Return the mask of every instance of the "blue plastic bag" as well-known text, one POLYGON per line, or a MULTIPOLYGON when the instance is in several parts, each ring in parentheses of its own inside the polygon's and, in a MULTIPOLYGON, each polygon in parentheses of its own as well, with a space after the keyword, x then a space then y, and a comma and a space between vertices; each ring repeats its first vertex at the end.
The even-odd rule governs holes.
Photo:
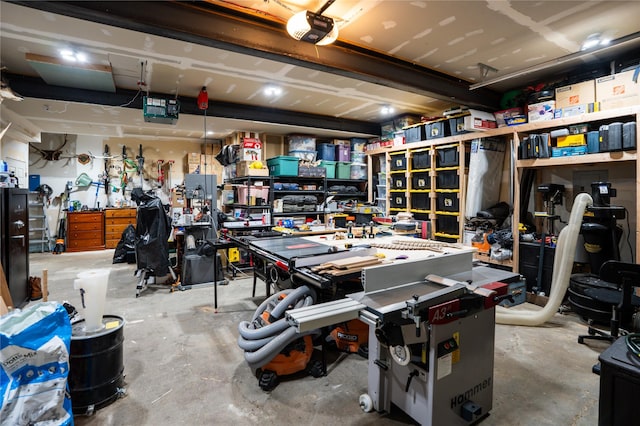
POLYGON ((3 399, 0 414, 3 424, 20 425, 40 424, 45 425, 73 425, 72 409, 68 383, 71 328, 69 317, 63 306, 55 302, 42 302, 21 310, 16 310, 0 318, 0 393, 3 399))

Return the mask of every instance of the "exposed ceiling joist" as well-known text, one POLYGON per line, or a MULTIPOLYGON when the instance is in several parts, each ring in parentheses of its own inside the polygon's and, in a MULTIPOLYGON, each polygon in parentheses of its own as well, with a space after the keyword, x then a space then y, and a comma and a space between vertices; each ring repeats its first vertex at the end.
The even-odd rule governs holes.
POLYGON ((274 60, 343 76, 470 106, 496 109, 499 104, 499 94, 487 89, 469 91, 469 83, 430 69, 339 41, 320 50, 316 46, 295 40, 287 35, 284 24, 238 14, 205 2, 153 2, 153 14, 148 11, 148 2, 43 2, 17 1, 16 3, 29 7, 100 23, 236 52, 274 60))
MULTIPOLYGON (((208 116, 281 124, 302 126, 311 128, 326 129, 369 135, 380 135, 380 125, 373 123, 278 109, 260 107, 210 100, 207 112, 208 116)), ((125 106, 129 108, 142 109, 142 97, 139 96, 132 101, 138 92, 131 90, 118 89, 114 93, 49 85, 39 78, 10 74, 6 74, 7 79, 11 82, 12 89, 26 97, 111 106, 125 106)), ((203 111, 198 109, 196 98, 178 96, 181 104, 180 113, 196 115, 203 115, 203 111)))

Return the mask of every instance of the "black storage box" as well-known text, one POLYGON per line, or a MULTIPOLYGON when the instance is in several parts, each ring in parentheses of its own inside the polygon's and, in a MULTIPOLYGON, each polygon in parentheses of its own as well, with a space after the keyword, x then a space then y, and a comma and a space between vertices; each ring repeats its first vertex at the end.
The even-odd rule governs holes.
POLYGON ((430 210, 431 206, 430 205, 430 200, 429 193, 412 193, 411 196, 411 208, 421 210, 430 210))
POLYGON ((404 153, 400 155, 392 155, 390 158, 390 171, 395 171, 406 170, 406 158, 404 154, 404 153))
POLYGON ((454 192, 438 192, 436 198, 436 211, 457 212, 459 211, 459 204, 458 193, 454 192))
POLYGON ((427 125, 426 136, 426 140, 441 138, 450 135, 450 129, 448 124, 448 120, 442 120, 440 121, 432 122, 427 125))
POLYGON ((422 172, 418 173, 412 173, 412 190, 426 190, 430 189, 431 185, 431 178, 428 172, 422 172))
POLYGON ((632 150, 636 149, 636 132, 637 128, 636 126, 636 122, 628 122, 623 124, 622 133, 622 150, 632 150))
POLYGON ((453 167, 459 165, 459 154, 457 146, 452 146, 450 147, 436 148, 436 167, 453 167))
POLYGON ((458 189, 459 185, 459 176, 457 170, 447 170, 445 171, 438 171, 436 178, 436 188, 441 189, 458 189))
POLYGON ((622 150, 622 123, 620 122, 609 123, 608 130, 608 145, 609 143, 608 150, 611 151, 618 151, 622 150))
POLYGON ((390 207, 393 208, 406 208, 407 203, 406 202, 406 195, 401 193, 390 193, 390 207))
POLYGON ((407 187, 407 180, 406 176, 399 174, 392 174, 394 175, 390 175, 391 185, 392 189, 406 189, 407 187))
POLYGON ((422 141, 426 139, 425 132, 425 124, 421 124, 404 129, 405 143, 409 143, 422 141))
POLYGON ((425 150, 423 151, 418 151, 412 152, 411 167, 412 170, 422 170, 431 168, 431 163, 430 150, 425 150))
POLYGON ((545 246, 543 252, 543 257, 542 282, 538 284, 538 276, 540 256, 540 243, 526 242, 520 242, 519 247, 519 272, 525 277, 527 285, 527 291, 531 292, 535 288, 544 292, 545 295, 549 295, 552 279, 555 254, 555 247, 545 246))
POLYGON ((456 135, 466 133, 464 122, 464 117, 459 117, 455 118, 451 118, 448 120, 449 124, 450 134, 452 135, 456 135))
POLYGON ((598 426, 630 425, 637 424, 640 417, 640 357, 631 353, 626 346, 625 337, 620 337, 598 357, 601 365, 600 378, 600 390, 598 426))
POLYGON ((453 235, 458 235, 459 231, 458 221, 458 217, 453 215, 437 215, 436 220, 436 233, 443 233, 453 235))

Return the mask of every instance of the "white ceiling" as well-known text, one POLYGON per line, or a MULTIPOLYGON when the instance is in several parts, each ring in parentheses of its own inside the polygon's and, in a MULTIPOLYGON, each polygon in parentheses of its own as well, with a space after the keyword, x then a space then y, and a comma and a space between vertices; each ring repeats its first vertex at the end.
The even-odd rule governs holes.
MULTIPOLYGON (((314 46, 302 42, 290 55, 302 57, 302 63, 237 52, 187 41, 164 28, 152 34, 133 30, 137 23, 122 19, 122 27, 93 22, 33 8, 43 6, 26 2, 22 5, 1 1, 0 42, 1 64, 9 74, 36 77, 41 76, 25 58, 27 54, 57 58, 60 48, 70 47, 87 52, 93 64, 111 68, 117 90, 127 89, 129 102, 136 102, 139 96, 134 91, 195 100, 201 87, 206 85, 210 101, 265 108, 272 114, 297 113, 348 121, 379 123, 389 119, 380 115, 380 106, 392 105, 397 114, 411 113, 435 117, 458 100, 448 100, 446 93, 427 93, 423 90, 404 89, 399 86, 423 85, 421 81, 390 82, 373 74, 361 79, 346 63, 323 69, 304 65, 304 61, 327 61, 333 53, 343 52, 345 48, 365 49, 425 71, 424 79, 429 79, 434 71, 453 77, 465 85, 499 77, 563 58, 579 51, 582 41, 591 34, 599 33, 611 39, 632 38, 622 53, 634 52, 639 57, 640 1, 462 1, 336 0, 324 14, 335 18, 340 30, 339 43, 331 46, 314 46), (269 99, 262 91, 266 85, 276 85, 282 89, 281 95, 269 99), (477 63, 483 63, 495 69, 483 77, 477 63)), ((17 102, 8 100, 2 103, 2 111, 10 110, 44 132, 101 135, 113 137, 139 136, 167 140, 183 138, 202 139, 205 128, 214 132, 211 138, 221 138, 235 131, 247 131, 276 134, 303 133, 337 137, 370 136, 367 132, 342 131, 338 124, 332 129, 320 129, 305 125, 284 123, 272 124, 245 116, 239 119, 217 117, 221 111, 209 110, 205 121, 201 112, 181 115, 176 125, 144 123, 142 110, 110 104, 99 98, 85 102, 35 94, 17 102)), ((305 9, 318 10, 324 2, 301 0, 238 0, 233 2, 213 1, 214 5, 247 13, 245 20, 258 20, 282 24, 295 12, 305 9)), ((543 74, 528 73, 523 77, 493 84, 482 90, 501 92, 540 78, 550 81, 566 78, 559 65, 543 74)), ((57 85, 72 87, 78 85, 79 79, 59 61, 57 85)), ((199 33, 198 23, 176 22, 173 31, 199 33)), ((153 17, 154 2, 141 2, 130 6, 147 8, 146 13, 153 17)), ((587 65, 606 56, 593 55, 579 60, 577 65, 587 65)), ((263 40, 246 40, 248 47, 259 49, 263 40)), ((3 112, 3 128, 8 123, 3 112)))

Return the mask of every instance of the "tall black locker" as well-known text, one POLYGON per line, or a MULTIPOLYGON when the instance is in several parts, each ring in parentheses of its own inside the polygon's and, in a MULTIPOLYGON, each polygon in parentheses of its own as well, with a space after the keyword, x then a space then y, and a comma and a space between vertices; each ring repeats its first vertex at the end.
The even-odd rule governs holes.
POLYGON ((28 237, 29 233, 28 206, 28 190, 16 188, 0 188, 0 260, 6 276, 10 293, 14 307, 20 308, 27 304, 30 298, 29 289, 29 255, 28 251, 29 243, 28 237))

